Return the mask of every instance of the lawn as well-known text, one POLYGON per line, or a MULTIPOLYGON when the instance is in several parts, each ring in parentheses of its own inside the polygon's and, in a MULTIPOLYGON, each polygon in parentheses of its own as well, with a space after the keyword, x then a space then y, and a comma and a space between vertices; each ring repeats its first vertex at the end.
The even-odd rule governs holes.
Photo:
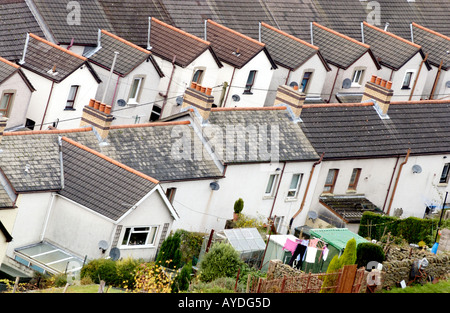
MULTIPOLYGON (((71 285, 67 288, 66 293, 98 293, 99 288, 99 284, 91 284, 89 285, 71 285)), ((40 293, 63 293, 64 289, 64 287, 58 288, 52 287, 54 288, 43 289, 31 291, 29 292, 40 293)), ((105 286, 105 293, 125 293, 125 291, 120 289, 110 287, 108 290, 108 286, 105 286)))
POLYGON ((388 291, 389 290, 383 290, 382 293, 450 293, 450 280, 442 280, 435 284, 431 283, 427 283, 423 285, 418 284, 416 285, 407 286, 406 288, 394 288, 388 291))

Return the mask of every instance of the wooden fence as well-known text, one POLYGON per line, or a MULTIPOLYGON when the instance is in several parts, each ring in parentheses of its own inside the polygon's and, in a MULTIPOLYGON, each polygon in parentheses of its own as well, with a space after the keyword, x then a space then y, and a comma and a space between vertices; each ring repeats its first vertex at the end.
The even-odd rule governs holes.
POLYGON ((335 273, 319 273, 315 274, 309 273, 296 276, 285 276, 279 279, 273 279, 269 280, 262 278, 253 278, 249 276, 247 287, 247 292, 252 293, 317 293, 321 292, 328 293, 359 293, 360 291, 365 272, 364 268, 357 269, 356 265, 349 265, 335 273), (324 281, 332 282, 323 286, 324 281))

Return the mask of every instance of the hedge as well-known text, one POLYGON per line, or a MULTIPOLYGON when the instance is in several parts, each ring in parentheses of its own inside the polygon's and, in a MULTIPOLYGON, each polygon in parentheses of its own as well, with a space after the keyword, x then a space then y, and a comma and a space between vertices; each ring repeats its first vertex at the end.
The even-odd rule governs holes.
MULTIPOLYGON (((364 212, 361 220, 358 234, 363 237, 380 240, 383 235, 387 235, 389 232, 394 236, 403 238, 410 243, 417 243, 423 240, 427 245, 431 246, 434 242, 439 219, 422 219, 414 217, 410 217, 403 219, 396 217, 383 215, 371 212, 364 212)), ((450 228, 450 220, 441 220, 441 228, 450 228)))

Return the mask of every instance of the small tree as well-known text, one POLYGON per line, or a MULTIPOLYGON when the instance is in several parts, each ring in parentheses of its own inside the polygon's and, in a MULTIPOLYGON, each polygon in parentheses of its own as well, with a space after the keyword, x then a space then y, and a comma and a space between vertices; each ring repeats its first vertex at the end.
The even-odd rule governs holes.
POLYGON ((181 254, 180 245, 181 241, 180 237, 180 233, 176 232, 168 236, 161 245, 161 249, 156 258, 155 262, 162 264, 166 264, 166 267, 173 269, 180 267, 181 263, 181 254))
POLYGON ((345 249, 343 253, 339 258, 339 263, 340 267, 338 268, 342 268, 346 265, 350 265, 355 264, 357 258, 356 253, 356 240, 353 238, 347 242, 345 249))
POLYGON ((239 269, 244 263, 241 259, 238 252, 229 244, 220 242, 214 244, 211 248, 208 253, 205 254, 200 264, 200 280, 204 282, 208 282, 212 281, 217 278, 222 277, 235 277, 239 269))
POLYGON ((192 263, 189 263, 184 265, 180 272, 176 277, 174 280, 172 287, 172 292, 174 292, 185 291, 189 289, 189 285, 191 280, 192 267, 192 263))

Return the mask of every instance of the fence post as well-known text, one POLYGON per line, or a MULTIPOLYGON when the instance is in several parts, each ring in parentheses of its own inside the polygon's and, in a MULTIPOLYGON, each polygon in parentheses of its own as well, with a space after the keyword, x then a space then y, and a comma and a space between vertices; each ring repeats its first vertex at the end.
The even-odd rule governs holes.
POLYGON ((260 293, 261 289, 262 282, 262 278, 259 278, 258 282, 257 289, 256 293, 260 293))
POLYGON ((281 286, 281 288, 280 292, 283 293, 284 291, 287 278, 286 274, 283 278, 281 286))
POLYGON ((339 280, 339 283, 337 288, 336 293, 351 293, 353 286, 355 278, 357 267, 356 263, 352 265, 347 265, 343 267, 343 270, 339 280))
POLYGON ((309 285, 312 273, 311 275, 311 271, 310 273, 309 271, 307 280, 304 293, 308 293, 309 285))

